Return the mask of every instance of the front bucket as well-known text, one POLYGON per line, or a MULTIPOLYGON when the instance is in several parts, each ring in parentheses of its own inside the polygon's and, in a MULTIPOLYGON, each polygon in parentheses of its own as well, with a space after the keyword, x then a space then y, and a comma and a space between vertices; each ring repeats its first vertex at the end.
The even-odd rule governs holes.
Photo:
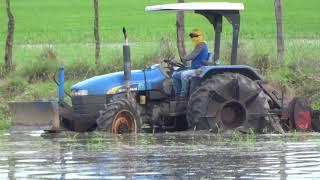
POLYGON ((11 102, 9 103, 9 107, 12 113, 12 123, 13 127, 18 126, 31 126, 36 128, 47 129, 57 129, 60 127, 59 112, 59 107, 58 102, 52 101, 36 101, 34 102, 11 102))

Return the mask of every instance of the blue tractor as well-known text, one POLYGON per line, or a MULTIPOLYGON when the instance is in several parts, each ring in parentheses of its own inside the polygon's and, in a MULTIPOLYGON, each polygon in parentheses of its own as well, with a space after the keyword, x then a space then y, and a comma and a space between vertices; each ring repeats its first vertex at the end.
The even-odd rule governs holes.
MULTIPOLYGON (((251 129, 261 133, 266 127, 270 127, 280 132, 284 132, 279 120, 289 117, 284 115, 284 98, 265 82, 256 70, 251 67, 237 64, 237 55, 238 37, 240 25, 240 13, 244 8, 242 3, 183 3, 179 4, 169 4, 146 7, 146 11, 190 11, 203 16, 214 26, 214 45, 213 58, 209 61, 212 65, 207 66, 190 80, 189 98, 183 102, 184 108, 177 110, 177 101, 175 100, 171 76, 173 71, 178 71, 185 66, 172 60, 163 60, 167 67, 163 67, 157 64, 140 70, 131 70, 130 51, 128 43, 123 46, 124 66, 124 71, 97 76, 87 79, 72 86, 72 107, 63 102, 63 93, 60 98, 60 110, 61 122, 65 128, 75 131, 88 131, 97 129, 113 133, 133 133, 143 131, 159 131, 196 130, 225 131, 238 129, 245 132, 251 129), (219 58, 221 33, 224 18, 233 26, 232 50, 231 55, 231 65, 215 65, 219 58)), ((64 82, 60 82, 61 87, 64 82)), ((125 38, 126 33, 124 29, 125 38)))

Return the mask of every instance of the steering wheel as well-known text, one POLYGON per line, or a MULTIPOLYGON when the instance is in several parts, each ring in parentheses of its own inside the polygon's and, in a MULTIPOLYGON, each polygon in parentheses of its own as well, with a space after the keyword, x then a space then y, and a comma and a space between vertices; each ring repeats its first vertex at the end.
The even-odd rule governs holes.
POLYGON ((179 62, 174 61, 170 59, 166 59, 162 61, 166 63, 167 63, 169 69, 174 67, 178 67, 183 68, 185 67, 185 65, 179 62))
POLYGON ((171 59, 164 59, 162 62, 167 64, 167 66, 163 68, 167 68, 167 72, 166 70, 164 70, 165 74, 169 75, 167 76, 170 77, 171 77, 174 72, 176 69, 175 67, 181 68, 185 68, 186 66, 184 64, 174 61, 171 59))

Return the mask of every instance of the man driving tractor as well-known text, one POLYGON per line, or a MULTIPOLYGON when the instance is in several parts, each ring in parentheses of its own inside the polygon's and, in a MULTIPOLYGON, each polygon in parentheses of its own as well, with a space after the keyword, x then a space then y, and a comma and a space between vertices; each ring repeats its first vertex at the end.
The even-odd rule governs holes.
POLYGON ((194 75, 197 69, 199 69, 204 66, 207 65, 208 57, 208 47, 205 41, 204 40, 203 33, 198 29, 193 29, 191 33, 189 35, 195 47, 191 53, 181 58, 181 61, 184 63, 191 60, 191 68, 180 70, 174 72, 172 77, 173 79, 173 84, 175 92, 175 96, 179 99, 184 99, 186 98, 188 94, 189 82, 190 78, 194 75))

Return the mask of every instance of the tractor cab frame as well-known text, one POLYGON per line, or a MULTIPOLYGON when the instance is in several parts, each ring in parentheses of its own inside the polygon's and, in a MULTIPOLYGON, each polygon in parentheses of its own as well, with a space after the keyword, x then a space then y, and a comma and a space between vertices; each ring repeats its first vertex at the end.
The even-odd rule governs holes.
POLYGON ((231 61, 231 65, 237 65, 237 55, 238 41, 240 26, 240 12, 245 9, 242 3, 236 3, 214 2, 209 2, 207 3, 187 3, 169 4, 150 6, 148 6, 144 9, 147 11, 192 11, 197 14, 204 16, 213 26, 214 30, 214 38, 215 36, 214 45, 214 55, 213 59, 214 65, 219 60, 220 56, 221 36, 223 20, 224 16, 232 26, 233 30, 232 44, 231 61))

